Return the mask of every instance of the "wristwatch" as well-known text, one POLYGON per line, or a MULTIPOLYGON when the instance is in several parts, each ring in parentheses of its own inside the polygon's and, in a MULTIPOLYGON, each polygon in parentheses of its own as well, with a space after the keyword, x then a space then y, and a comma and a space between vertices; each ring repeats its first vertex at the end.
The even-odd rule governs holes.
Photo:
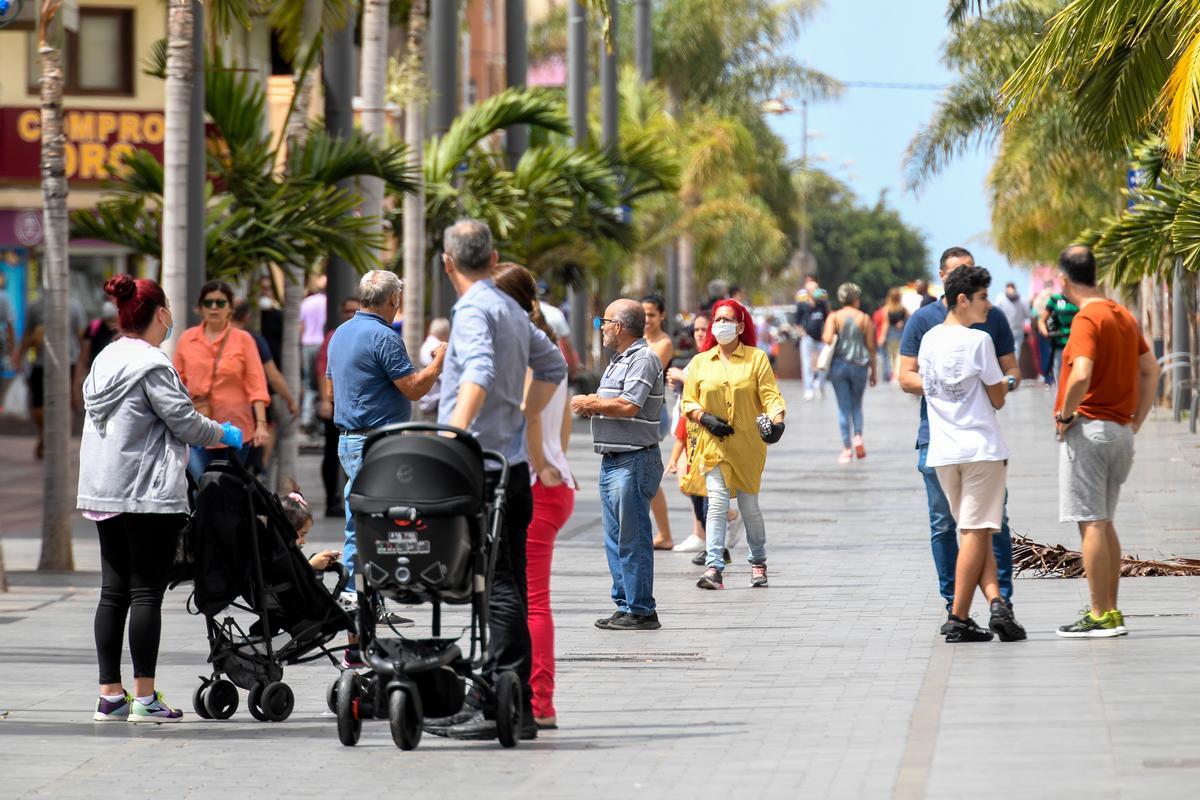
POLYGON ((1010 392, 1015 390, 1017 384, 1014 376, 1008 374, 1007 381, 1008 389, 1010 392))

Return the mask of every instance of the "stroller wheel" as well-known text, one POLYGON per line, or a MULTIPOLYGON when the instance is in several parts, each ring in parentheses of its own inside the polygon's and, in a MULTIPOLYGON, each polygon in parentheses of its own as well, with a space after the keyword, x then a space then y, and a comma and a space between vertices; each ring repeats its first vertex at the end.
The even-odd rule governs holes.
POLYGON ((351 670, 347 670, 340 675, 337 691, 337 730, 339 741, 346 746, 354 746, 358 742, 361 732, 362 723, 358 713, 358 708, 360 697, 360 680, 358 675, 351 670))
POLYGON ((265 686, 262 684, 255 684, 249 691, 247 699, 247 707, 253 717, 257 720, 263 722, 270 721, 270 718, 262 706, 262 698, 265 686))
POLYGON ((496 688, 496 723, 499 742, 505 748, 517 747, 522 719, 521 688, 517 673, 510 671, 499 672, 496 688))
POLYGON ((200 718, 208 720, 212 718, 207 709, 204 698, 204 694, 209 684, 206 682, 198 686, 193 693, 193 707, 195 712, 200 718))
POLYGON ((273 682, 266 685, 262 693, 261 706, 270 721, 279 722, 286 720, 292 712, 294 707, 294 693, 286 683, 280 682, 273 682))
POLYGON ((237 687, 230 681, 222 679, 210 683, 202 693, 205 706, 211 718, 221 720, 228 719, 236 712, 239 702, 237 687))
POLYGON ((389 718, 392 737, 397 747, 406 752, 416 748, 421 739, 423 724, 423 714, 419 693, 401 688, 391 690, 389 701, 389 718))
POLYGON ((338 688, 340 681, 340 674, 330 683, 326 693, 327 706, 330 712, 336 714, 337 712, 337 698, 338 688))

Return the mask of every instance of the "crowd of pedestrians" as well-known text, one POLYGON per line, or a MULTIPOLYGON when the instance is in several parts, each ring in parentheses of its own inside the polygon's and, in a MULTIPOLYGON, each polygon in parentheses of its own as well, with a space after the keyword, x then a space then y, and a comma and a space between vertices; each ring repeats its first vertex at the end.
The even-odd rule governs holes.
MULTIPOLYGON (((449 319, 434 319, 414 364, 395 325, 405 285, 393 272, 378 269, 362 275, 356 296, 343 299, 339 324, 326 326, 319 290, 301 307, 306 329, 299 356, 313 392, 292 396, 268 342, 250 327, 250 307, 226 282, 207 282, 196 297, 201 323, 181 333, 172 360, 159 348, 174 330, 174 313, 155 282, 118 275, 104 285, 113 306, 100 320, 110 333, 79 326, 99 346, 89 354, 80 398, 86 415, 80 459, 98 468, 81 471, 77 507, 98 527, 103 584, 94 622, 100 687, 94 719, 170 722, 183 716, 154 687, 165 580, 187 512, 185 471, 198 478, 220 446, 248 464, 270 439, 270 388, 292 415, 324 425, 326 513, 345 519, 343 549, 314 555, 314 569, 342 560, 351 582, 357 569, 354 517, 346 502, 362 464, 364 440, 376 428, 420 418, 470 431, 485 449, 502 452, 511 467, 491 597, 488 675, 513 670, 523 686, 523 739, 556 726, 554 632, 550 585, 555 541, 573 512, 579 484, 566 453, 573 417, 587 418, 599 464, 598 488, 612 611, 594 624, 605 631, 648 631, 662 628, 655 596, 655 549, 697 554, 700 590, 722 590, 740 530, 745 532, 750 587, 768 587, 766 526, 759 500, 770 447, 784 436, 787 409, 750 309, 735 296, 716 296, 692 319, 696 356, 674 365, 675 345, 663 326, 664 301, 658 296, 613 299, 597 322, 609 359, 594 393, 569 396, 569 374, 579 366, 564 318, 526 268, 500 261, 487 224, 463 219, 444 232, 443 268, 458 297, 449 319), (671 474, 694 507, 692 532, 677 545, 671 540, 663 478, 671 474), (126 619, 134 671, 132 693, 121 680, 120 659, 126 619), (669 437, 672 454, 664 466, 661 446, 669 437)), ((932 299, 923 285, 907 296, 894 289, 873 316, 862 310, 862 289, 847 281, 836 290, 837 309, 812 276, 797 298, 805 400, 833 386, 845 463, 865 459, 863 396, 880 371, 921 400, 915 459, 926 491, 931 552, 947 617, 940 631, 949 643, 1027 638, 1014 613, 1012 547, 1006 504, 1010 453, 997 412, 1022 382, 1017 358, 1028 322, 1054 340, 1061 521, 1078 524, 1092 599, 1090 611, 1057 631, 1064 637, 1116 636, 1127 632, 1117 601, 1120 550, 1112 516, 1133 459, 1133 438, 1153 403, 1158 368, 1131 315, 1096 289, 1094 258, 1086 248, 1071 247, 1059 259, 1065 286, 1034 315, 1011 283, 995 305, 989 300, 990 276, 964 248, 953 247, 938 262, 945 296, 932 299), (969 616, 976 587, 989 607, 986 629, 969 616)), ((461 713, 427 723, 433 734, 472 740, 496 735, 487 698, 472 690, 461 713)), ((313 524, 312 510, 297 490, 280 498, 301 543, 313 524)), ((345 670, 365 665, 352 634, 342 657, 345 670)), ((485 466, 489 491, 501 479, 497 465, 485 466)))

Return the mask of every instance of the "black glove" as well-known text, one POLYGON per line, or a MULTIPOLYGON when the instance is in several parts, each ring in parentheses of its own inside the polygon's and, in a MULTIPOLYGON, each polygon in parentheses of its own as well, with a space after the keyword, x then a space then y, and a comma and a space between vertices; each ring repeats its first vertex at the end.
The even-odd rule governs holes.
POLYGON ((734 429, 727 421, 705 411, 698 422, 717 438, 722 439, 734 433, 734 429))
POLYGON ((756 420, 759 429, 760 437, 768 444, 772 444, 778 442, 783 434, 785 427, 783 421, 777 424, 772 422, 765 413, 759 415, 756 420))

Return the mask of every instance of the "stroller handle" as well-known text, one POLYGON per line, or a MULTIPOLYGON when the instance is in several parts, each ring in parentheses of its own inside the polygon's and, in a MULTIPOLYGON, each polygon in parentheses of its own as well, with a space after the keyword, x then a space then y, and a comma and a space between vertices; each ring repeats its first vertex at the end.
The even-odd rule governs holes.
POLYGON ((367 434, 363 447, 364 452, 375 442, 385 437, 397 434, 416 433, 433 433, 448 434, 453 438, 467 442, 476 449, 480 449, 477 438, 468 431, 452 426, 435 423, 419 422, 407 422, 387 425, 373 430, 367 434))

